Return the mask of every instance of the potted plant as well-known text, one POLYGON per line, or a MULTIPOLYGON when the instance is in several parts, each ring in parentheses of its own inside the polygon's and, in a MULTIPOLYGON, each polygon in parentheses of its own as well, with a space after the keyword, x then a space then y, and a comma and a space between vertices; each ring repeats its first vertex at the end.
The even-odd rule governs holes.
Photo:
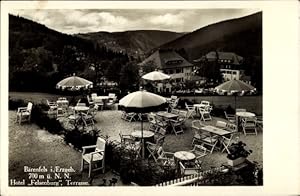
POLYGON ((232 143, 228 148, 228 152, 227 156, 228 160, 228 165, 233 166, 239 165, 239 164, 243 163, 248 156, 252 153, 252 150, 248 149, 246 149, 246 144, 241 141, 240 141, 236 143, 232 143))

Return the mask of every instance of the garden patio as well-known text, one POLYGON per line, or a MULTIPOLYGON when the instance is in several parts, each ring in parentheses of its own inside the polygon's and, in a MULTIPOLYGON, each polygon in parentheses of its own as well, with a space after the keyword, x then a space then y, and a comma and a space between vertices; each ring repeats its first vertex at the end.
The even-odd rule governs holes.
MULTIPOLYGON (((72 180, 83 181, 89 181, 93 185, 103 185, 103 179, 110 180, 116 177, 117 181, 116 185, 124 185, 120 179, 120 177, 110 170, 103 174, 99 172, 91 179, 88 178, 87 171, 80 173, 81 152, 72 148, 72 145, 67 145, 64 140, 64 136, 60 135, 52 134, 42 129, 34 124, 26 124, 20 125, 15 122, 16 116, 16 112, 10 110, 9 115, 10 119, 9 128, 9 154, 10 166, 9 170, 10 178, 26 178, 23 170, 23 166, 29 165, 33 167, 43 165, 48 166, 73 167, 76 171, 72 176, 72 180)), ((108 140, 120 140, 119 131, 121 131, 125 134, 130 134, 133 130, 141 128, 141 122, 128 122, 121 119, 122 111, 116 110, 105 110, 103 111, 98 111, 95 116, 96 126, 97 130, 100 130, 100 135, 109 136, 108 140)), ((163 149, 169 152, 175 152, 181 150, 189 150, 193 149, 192 140, 195 132, 191 129, 192 119, 188 119, 185 123, 185 128, 184 133, 176 135, 171 133, 167 134, 164 142, 163 149)), ((255 161, 262 167, 263 160, 262 149, 262 132, 260 129, 257 135, 240 135, 240 140, 246 143, 248 148, 253 151, 248 158, 251 161, 255 161)), ((203 159, 202 170, 207 170, 218 167, 227 163, 226 153, 214 152, 203 159)), ((211 121, 204 122, 205 125, 215 125, 218 120, 227 121, 221 117, 213 117, 211 121)), ((149 123, 145 121, 144 126, 145 130, 149 128, 149 123)))

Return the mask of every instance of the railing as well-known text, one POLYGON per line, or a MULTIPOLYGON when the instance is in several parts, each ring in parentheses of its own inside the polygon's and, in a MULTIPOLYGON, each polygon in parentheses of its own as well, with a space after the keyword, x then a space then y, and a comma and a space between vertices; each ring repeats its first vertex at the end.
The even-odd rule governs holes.
POLYGON ((207 175, 215 172, 219 172, 221 171, 225 173, 228 171, 224 170, 227 168, 223 166, 209 170, 201 172, 197 174, 192 175, 179 178, 161 183, 156 185, 157 186, 198 186, 198 183, 203 180, 204 180, 207 175))

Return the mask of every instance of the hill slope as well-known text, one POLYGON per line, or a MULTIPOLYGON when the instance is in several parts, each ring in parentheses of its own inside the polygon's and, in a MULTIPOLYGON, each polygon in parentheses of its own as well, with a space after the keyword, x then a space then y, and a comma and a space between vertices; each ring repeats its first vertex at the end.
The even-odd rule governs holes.
POLYGON ((190 33, 188 33, 179 38, 167 43, 160 46, 160 48, 168 48, 179 49, 184 48, 187 54, 189 60, 194 60, 202 56, 210 51, 214 50, 235 52, 244 57, 249 56, 262 56, 262 12, 236 19, 228 20, 213 24, 207 26, 190 33))
POLYGON ((137 58, 143 58, 146 53, 150 51, 150 50, 184 35, 184 33, 179 33, 167 31, 151 30, 138 30, 134 31, 114 32, 111 33, 107 32, 98 32, 83 34, 76 34, 76 36, 97 42, 101 46, 103 45, 108 48, 114 51, 126 53, 137 58))

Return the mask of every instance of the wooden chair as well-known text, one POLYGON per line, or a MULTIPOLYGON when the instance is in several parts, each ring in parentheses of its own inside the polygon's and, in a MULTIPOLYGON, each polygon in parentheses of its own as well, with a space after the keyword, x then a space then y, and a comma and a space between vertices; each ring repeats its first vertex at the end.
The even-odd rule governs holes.
POLYGON ((201 127, 206 126, 199 120, 193 120, 192 123, 192 127, 191 127, 194 132, 193 140, 192 141, 192 145, 193 145, 195 141, 199 141, 200 140, 200 136, 199 132, 201 128, 201 127))
POLYGON ((160 148, 162 146, 156 143, 156 144, 150 142, 146 142, 147 146, 146 147, 149 153, 148 159, 149 158, 153 158, 154 161, 158 163, 159 154, 158 151, 160 148))
POLYGON ((174 153, 170 152, 168 152, 164 151, 162 147, 160 146, 158 149, 157 153, 158 155, 157 162, 163 165, 164 166, 168 165, 169 166, 175 166, 175 164, 174 153))
POLYGON ((105 149, 106 141, 103 139, 99 137, 97 139, 96 145, 87 146, 83 146, 82 149, 83 149, 82 156, 81 167, 81 171, 83 171, 85 163, 86 162, 88 163, 89 167, 88 177, 90 178, 91 176, 91 172, 93 171, 102 170, 102 173, 106 172, 105 171, 105 149), (95 149, 93 152, 87 153, 86 152, 87 149, 95 149), (93 166, 96 165, 96 167, 93 166))
POLYGON ((257 116, 256 119, 256 123, 259 128, 260 126, 261 131, 263 128, 263 117, 261 116, 257 116))
POLYGON ((232 123, 236 123, 236 116, 233 114, 227 114, 226 110, 225 112, 224 110, 225 117, 228 121, 232 123))
POLYGON ((180 160, 179 162, 180 172, 181 176, 187 176, 197 174, 201 172, 201 166, 195 162, 193 164, 192 162, 186 163, 182 163, 180 160))
POLYGON ((229 132, 234 132, 239 131, 237 129, 237 125, 233 123, 227 123, 226 126, 226 130, 231 131, 229 132))
POLYGON ((155 115, 156 125, 156 126, 160 128, 167 129, 167 128, 169 124, 164 118, 158 115, 155 115))
POLYGON ((48 113, 53 113, 56 109, 57 111, 58 106, 56 102, 52 102, 48 100, 46 100, 48 107, 49 105, 49 109, 48 113))
POLYGON ((171 110, 177 107, 177 106, 179 102, 179 98, 176 99, 171 101, 170 105, 169 105, 171 109, 171 110))
POLYGON ((180 119, 175 120, 171 119, 169 121, 171 125, 172 129, 172 130, 176 136, 177 135, 180 133, 184 133, 183 126, 184 126, 184 122, 186 121, 182 120, 178 120, 180 119))
POLYGON ((31 118, 31 113, 33 105, 31 102, 28 102, 27 107, 19 107, 17 111, 17 115, 16 122, 19 122, 20 125, 22 122, 30 122, 31 118))
POLYGON ((222 141, 223 147, 222 151, 223 153, 225 149, 227 152, 228 154, 229 152, 228 147, 233 143, 238 142, 239 140, 239 134, 236 130, 235 132, 232 132, 229 137, 223 136, 222 137, 222 141))
POLYGON ((209 153, 212 153, 216 147, 216 145, 218 142, 218 138, 216 136, 209 132, 200 130, 200 134, 199 132, 200 138, 200 144, 205 147, 211 149, 207 149, 211 152, 209 153))
POLYGON ((131 145, 135 142, 131 135, 129 134, 123 134, 120 130, 119 133, 121 146, 124 146, 131 145))
POLYGON ((249 135, 253 134, 257 135, 257 133, 256 118, 254 117, 250 118, 242 118, 242 126, 245 137, 247 134, 251 134, 249 135))
POLYGON ((207 121, 212 120, 210 113, 210 109, 209 111, 205 106, 205 108, 199 107, 201 108, 198 108, 201 118, 200 116, 200 120, 207 121))
POLYGON ((157 131, 158 127, 156 123, 155 114, 153 113, 149 113, 148 112, 147 117, 149 124, 149 130, 155 132, 157 131))
POLYGON ((194 145, 194 148, 191 150, 189 151, 196 155, 196 158, 197 160, 204 157, 208 154, 208 149, 203 146, 199 145, 194 145))
POLYGON ((193 105, 188 105, 185 101, 185 107, 187 110, 187 118, 191 118, 190 117, 194 119, 194 116, 197 114, 196 109, 193 105))
POLYGON ((133 122, 131 121, 136 120, 135 117, 136 117, 136 113, 132 112, 128 113, 124 111, 123 116, 122 114, 122 119, 128 121, 129 122, 133 122))
POLYGON ((210 106, 210 102, 205 100, 202 100, 200 103, 201 105, 210 106))

